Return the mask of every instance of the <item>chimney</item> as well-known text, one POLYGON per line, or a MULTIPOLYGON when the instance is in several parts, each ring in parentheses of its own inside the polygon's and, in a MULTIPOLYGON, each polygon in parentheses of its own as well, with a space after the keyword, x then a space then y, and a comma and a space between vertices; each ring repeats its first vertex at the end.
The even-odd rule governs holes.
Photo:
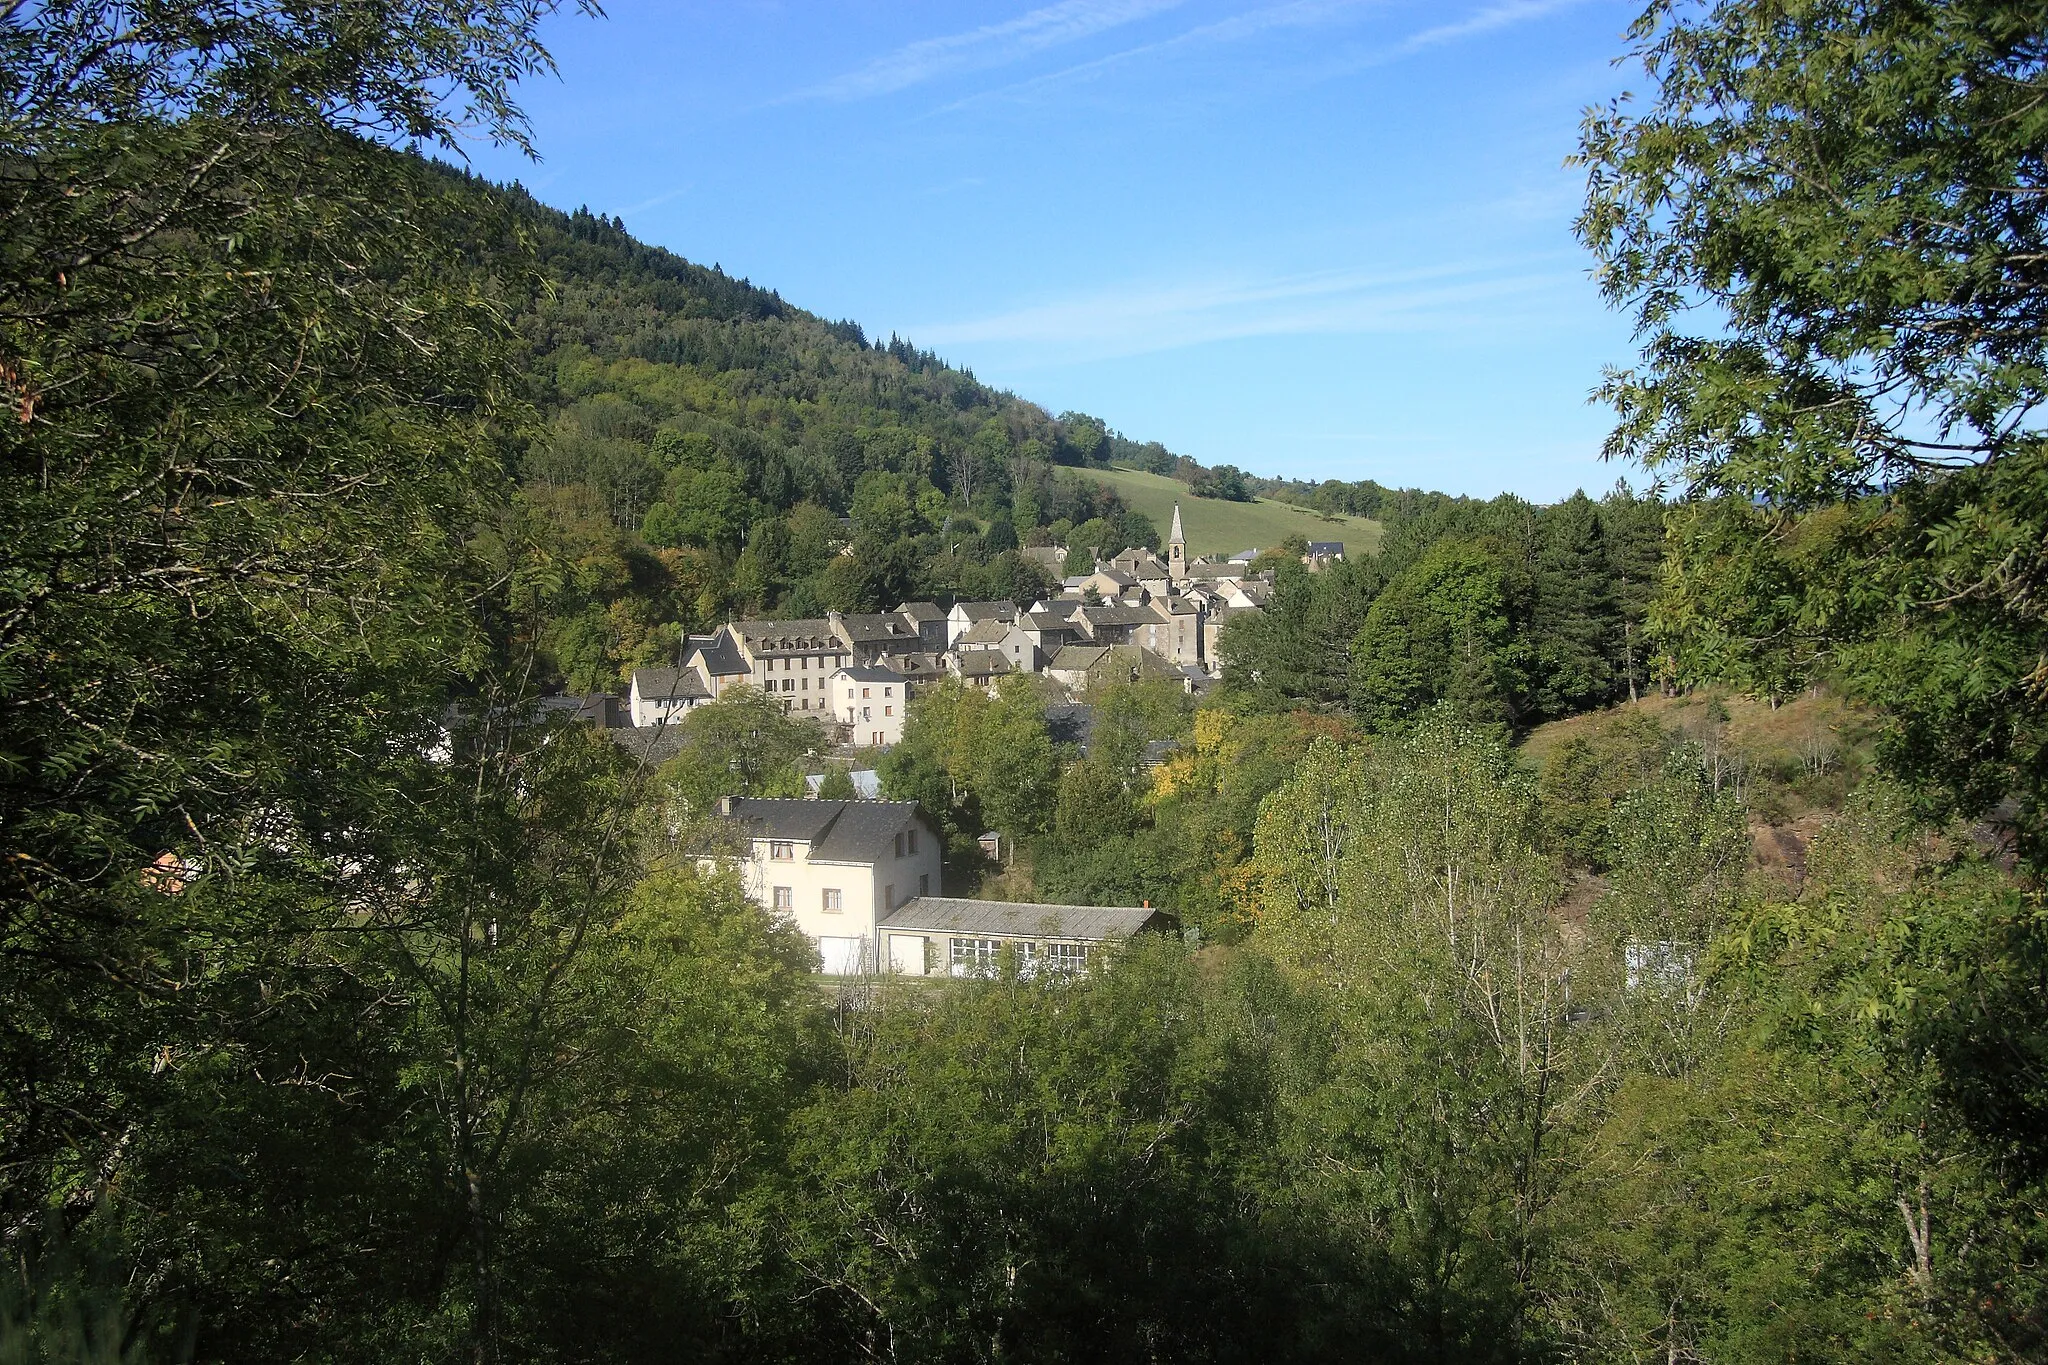
POLYGON ((717 805, 718 813, 722 816, 729 817, 734 814, 736 798, 730 795, 720 796, 717 805))

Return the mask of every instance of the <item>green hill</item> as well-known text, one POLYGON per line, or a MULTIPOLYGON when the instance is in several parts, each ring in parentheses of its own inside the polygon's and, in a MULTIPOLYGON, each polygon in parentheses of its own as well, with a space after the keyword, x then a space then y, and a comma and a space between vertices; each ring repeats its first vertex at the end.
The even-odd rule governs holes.
POLYGON ((1099 481, 1113 488, 1129 506, 1150 518, 1164 536, 1168 529, 1176 501, 1180 504, 1190 555, 1234 552, 1272 546, 1293 533, 1311 540, 1342 540, 1351 554, 1376 551, 1383 531, 1380 522, 1359 517, 1329 516, 1290 504, 1261 498, 1249 503, 1192 497, 1184 484, 1170 478, 1123 468, 1076 470, 1073 476, 1099 481))

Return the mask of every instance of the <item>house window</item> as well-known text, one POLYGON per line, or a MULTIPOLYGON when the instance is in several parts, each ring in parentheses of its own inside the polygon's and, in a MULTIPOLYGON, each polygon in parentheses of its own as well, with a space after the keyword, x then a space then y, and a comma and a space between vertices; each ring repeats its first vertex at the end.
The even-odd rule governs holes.
POLYGON ((807 676, 801 680, 801 686, 800 690, 808 692, 809 688, 809 680, 807 676))
POLYGON ((884 902, 885 910, 893 910, 896 905, 895 888, 894 884, 885 885, 884 902))
POLYGON ((1047 950, 1047 965, 1053 970, 1077 973, 1085 970, 1090 952, 1090 945, 1074 943, 1051 943, 1047 950))
POLYGON ((871 696, 871 689, 867 687, 863 687, 861 690, 861 695, 863 699, 869 699, 871 696))
POLYGON ((929 874, 920 874, 919 879, 919 895, 924 896, 929 894, 929 874))
POLYGON ((905 841, 903 833, 899 832, 894 837, 894 856, 901 859, 905 854, 905 841))
POLYGON ((774 861, 789 861, 793 859, 793 844, 788 841, 772 841, 770 845, 770 858, 774 861))
POLYGON ((916 855, 918 851, 917 832, 914 828, 906 832, 907 847, 910 855, 916 855))
POLYGON ((793 911, 793 888, 786 886, 777 886, 772 889, 773 908, 778 911, 793 911))
POLYGON ((827 888, 822 890, 822 901, 821 908, 824 913, 840 913, 843 908, 843 899, 841 890, 837 888, 827 888))
POLYGON ((885 698, 892 695, 892 687, 886 685, 883 689, 883 693, 885 698))
POLYGON ((889 705, 884 708, 885 717, 889 716, 893 716, 893 706, 889 705))
POLYGON ((949 970, 951 975, 962 976, 989 974, 995 970, 1000 954, 1000 941, 996 939, 976 938, 951 938, 949 942, 949 970))

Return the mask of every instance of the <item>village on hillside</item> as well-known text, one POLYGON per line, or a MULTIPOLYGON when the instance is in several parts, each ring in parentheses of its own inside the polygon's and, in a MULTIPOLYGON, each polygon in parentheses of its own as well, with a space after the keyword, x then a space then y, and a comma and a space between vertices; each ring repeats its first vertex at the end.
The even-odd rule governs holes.
MULTIPOLYGON (((1165 681, 1199 694, 1216 682, 1220 632, 1234 619, 1266 610, 1275 576, 1255 548, 1227 558, 1190 559, 1177 505, 1163 558, 1146 548, 1125 549, 1084 575, 1064 577, 1059 593, 1027 605, 1011 601, 905 602, 891 611, 794 620, 737 620, 707 635, 685 637, 676 665, 634 669, 626 694, 553 697, 547 708, 596 725, 649 762, 675 754, 686 715, 742 686, 756 689, 821 727, 820 752, 870 756, 902 740, 909 705, 921 691, 949 680, 994 693, 1019 674, 1041 675, 1054 685, 1049 702, 1067 728, 1087 732, 1087 693, 1115 681, 1165 681)), ((993 970, 1007 947, 1029 971, 1082 971, 1095 951, 1139 933, 1171 928, 1171 918, 1150 907, 1059 906, 951 898, 944 895, 939 840, 911 802, 881 800, 872 769, 855 771, 856 799, 820 801, 815 777, 809 799, 725 798, 717 810, 736 836, 720 860, 734 865, 754 901, 797 924, 815 944, 826 975, 979 975, 993 970)), ((1300 557, 1312 573, 1344 558, 1342 542, 1312 542, 1300 557)), ((1024 550, 1055 573, 1067 562, 1065 547, 1024 550)))
MULTIPOLYGON (((1072 701, 1111 680, 1166 680, 1200 694, 1220 675, 1218 644, 1223 628, 1236 618, 1265 611, 1273 588, 1273 571, 1254 568, 1261 551, 1189 560, 1177 507, 1163 556, 1137 547, 1096 562, 1092 574, 1064 577, 1059 593, 1027 605, 1010 601, 906 602, 885 613, 841 613, 811 619, 730 621, 710 634, 686 636, 675 665, 634 669, 625 695, 597 694, 550 699, 551 705, 618 734, 621 741, 654 760, 666 756, 673 721, 746 685, 779 698, 784 711, 817 718, 832 749, 882 750, 900 740, 908 703, 922 689, 951 678, 991 692, 1012 674, 1042 674, 1072 701)), ((1312 572, 1344 558, 1343 542, 1312 542, 1301 559, 1312 572)), ((1066 563, 1067 549, 1053 545, 1021 552, 1055 571, 1066 563)))

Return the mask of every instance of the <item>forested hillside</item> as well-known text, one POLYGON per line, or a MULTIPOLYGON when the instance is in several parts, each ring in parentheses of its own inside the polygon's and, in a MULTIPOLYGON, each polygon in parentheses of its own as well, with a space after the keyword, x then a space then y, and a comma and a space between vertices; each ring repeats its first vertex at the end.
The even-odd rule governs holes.
POLYGON ((674 657, 678 631, 702 630, 732 615, 817 616, 828 608, 871 611, 911 598, 1030 599, 1048 591, 1045 574, 1015 552, 1020 544, 1076 545, 1111 554, 1130 545, 1157 546, 1161 529, 1100 483, 1058 476, 1060 466, 1101 465, 1139 449, 1086 414, 1051 415, 897 339, 868 341, 857 323, 822 321, 764 289, 635 241, 614 219, 547 209, 519 191, 462 181, 465 194, 502 205, 507 228, 482 251, 509 300, 530 398, 542 421, 519 452, 522 503, 540 516, 566 574, 550 603, 546 642, 551 668, 575 688, 617 686, 621 669, 674 657))

